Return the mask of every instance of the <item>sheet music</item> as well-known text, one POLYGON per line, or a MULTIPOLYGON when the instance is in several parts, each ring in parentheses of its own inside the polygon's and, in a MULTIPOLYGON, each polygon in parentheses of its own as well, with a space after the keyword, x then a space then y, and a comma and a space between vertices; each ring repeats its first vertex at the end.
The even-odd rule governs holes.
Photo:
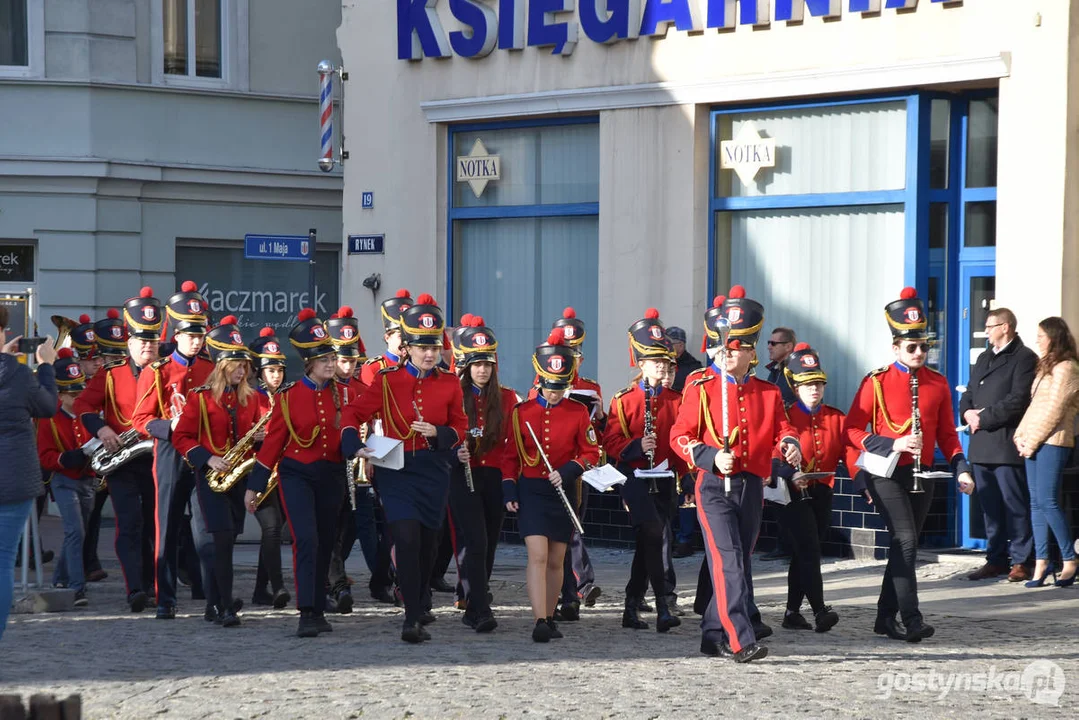
POLYGON ((604 464, 593 468, 587 471, 582 475, 582 479, 600 492, 606 492, 613 488, 615 485, 624 483, 627 479, 624 475, 613 466, 608 464, 604 464))

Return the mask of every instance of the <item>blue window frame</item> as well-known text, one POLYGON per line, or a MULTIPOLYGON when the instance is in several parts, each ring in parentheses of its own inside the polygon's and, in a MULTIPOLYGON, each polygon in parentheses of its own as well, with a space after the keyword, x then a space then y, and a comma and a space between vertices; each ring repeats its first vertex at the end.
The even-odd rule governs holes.
MULTIPOLYGON (((506 356, 499 373, 502 382, 524 392, 532 378, 526 355, 546 337, 546 333, 565 305, 593 308, 581 316, 592 331, 596 322, 594 307, 598 304, 595 276, 598 259, 598 116, 579 116, 450 126, 447 147, 447 297, 445 301, 448 323, 454 324, 462 312, 482 314, 498 335, 501 356, 506 356), (538 188, 530 204, 480 204, 468 197, 457 203, 455 163, 459 135, 518 130, 524 131, 587 125, 596 126, 595 155, 596 190, 584 191, 585 201, 573 202, 572 181, 555 191, 556 203, 544 204, 538 188), (533 273, 510 290, 497 287, 498 281, 493 277, 496 264, 507 268, 516 265, 521 273, 533 273), (519 244, 537 252, 541 246, 547 249, 540 264, 537 257, 505 257, 512 252, 513 235, 534 233, 534 238, 519 244), (502 254, 488 266, 466 260, 462 254, 468 242, 483 243, 488 255, 502 254), (532 305, 511 327, 496 320, 509 306, 532 305), (470 283, 490 284, 490 292, 467 291, 473 298, 466 300, 463 276, 470 283), (560 288, 548 275, 571 277, 568 288, 560 288), (594 236, 594 242, 578 245, 579 238, 594 236), (507 293, 520 292, 519 298, 507 293)), ((547 151, 537 146, 537 178, 544 172, 538 167, 546 162, 548 171, 559 163, 547 151)), ((596 361, 595 354, 586 351, 582 373, 589 374, 596 361)), ((565 164, 551 172, 566 178, 565 164)), ((520 196, 507 187, 505 197, 515 199, 520 196)), ((503 157, 503 174, 514 171, 503 157)), ((461 141, 470 144, 470 136, 461 141)), ((535 183, 541 189, 542 178, 535 183)))
MULTIPOLYGON (((724 211, 902 205, 904 212, 903 276, 905 284, 917 287, 920 296, 929 300, 930 321, 939 326, 938 336, 942 336, 935 364, 954 386, 965 383, 969 375, 974 314, 967 300, 979 292, 984 296, 995 275, 995 134, 987 141, 992 161, 976 167, 980 175, 979 187, 967 187, 970 155, 972 103, 990 104, 995 113, 996 89, 958 94, 918 93, 869 95, 808 103, 795 101, 764 106, 736 106, 716 108, 711 112, 709 177, 711 198, 709 211, 708 298, 726 289, 717 286, 717 212, 724 211), (823 108, 902 101, 906 108, 906 159, 904 187, 898 189, 751 197, 720 197, 717 189, 717 130, 720 116, 737 113, 823 108), (937 121, 938 142, 942 125, 948 149, 934 158, 932 141, 934 130, 933 103, 936 99, 949 101, 946 122, 937 121), (946 159, 947 168, 942 177, 933 160, 946 159), (976 224, 981 241, 965 243, 976 224)), ((970 533, 972 524, 980 527, 980 512, 968 496, 962 496, 950 486, 951 491, 943 501, 947 506, 948 526, 935 542, 946 546, 961 543, 969 548, 985 545, 970 533)), ((953 402, 958 409, 957 391, 953 402)))

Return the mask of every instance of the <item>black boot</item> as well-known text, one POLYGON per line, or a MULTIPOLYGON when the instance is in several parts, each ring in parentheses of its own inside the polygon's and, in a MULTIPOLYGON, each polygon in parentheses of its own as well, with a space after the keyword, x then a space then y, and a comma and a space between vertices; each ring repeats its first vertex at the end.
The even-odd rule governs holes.
POLYGON ((886 635, 894 640, 907 641, 907 632, 898 622, 894 616, 886 616, 878 615, 874 625, 874 632, 877 634, 886 635))
POLYGON ((622 620, 622 627, 632 629, 643 630, 649 627, 647 623, 641 620, 639 613, 640 598, 627 596, 625 602, 622 620))
POLYGON ((303 638, 310 638, 317 637, 319 633, 318 623, 315 617, 314 612, 310 609, 303 609, 301 612, 297 632, 297 636, 303 638))
POLYGON ((333 632, 333 626, 327 621, 323 612, 318 612, 313 614, 313 618, 319 633, 333 632))
POLYGON ((671 628, 677 627, 681 625, 681 619, 671 613, 667 604, 664 600, 657 598, 656 605, 657 619, 657 633, 665 633, 671 628))
POLYGON ((532 638, 534 642, 545 643, 549 642, 552 637, 550 628, 545 619, 540 619, 535 621, 535 625, 532 634, 532 638))
POLYGON ((824 606, 820 612, 815 613, 815 631, 819 633, 826 632, 838 623, 839 617, 837 613, 832 610, 830 606, 824 606))

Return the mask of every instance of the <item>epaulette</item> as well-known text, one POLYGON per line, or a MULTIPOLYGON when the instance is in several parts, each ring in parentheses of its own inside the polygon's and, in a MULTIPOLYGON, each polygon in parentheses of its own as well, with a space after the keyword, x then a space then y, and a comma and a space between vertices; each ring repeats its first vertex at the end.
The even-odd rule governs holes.
POLYGON ((377 356, 366 359, 363 363, 363 365, 376 364, 382 360, 382 356, 377 356))
POLYGON ((717 377, 713 375, 703 375, 703 376, 694 380, 693 383, 694 386, 700 386, 709 381, 713 380, 717 377))
POLYGON ((379 375, 397 371, 401 369, 402 365, 389 365, 379 370, 379 375))
POLYGON ((567 401, 576 404, 580 405, 586 412, 590 412, 590 408, 588 404, 585 403, 570 397, 568 395, 563 398, 563 402, 567 401))
POLYGON ((631 385, 617 392, 614 396, 614 398, 619 398, 625 395, 633 390, 635 386, 631 385))
POLYGON ((444 374, 449 375, 456 378, 457 377, 456 373, 447 368, 444 368, 440 366, 436 366, 435 369, 443 373, 444 374))
POLYGON ((595 380, 582 376, 578 376, 578 380, 587 383, 589 383, 598 387, 601 385, 595 380))
POLYGON ((694 370, 687 374, 686 378, 686 382, 690 382, 692 380, 697 376, 705 374, 707 370, 707 367, 703 367, 694 370))
POLYGON ((208 385, 204 385, 195 388, 189 391, 191 393, 197 393, 211 390, 211 387, 208 385))
POLYGON ((883 373, 887 371, 892 365, 887 365, 870 371, 866 376, 867 378, 875 376, 883 373))
POLYGON ((150 368, 154 370, 159 369, 172 360, 171 355, 159 359, 150 364, 150 368))
POLYGON ((128 360, 125 356, 125 358, 118 360, 106 364, 101 368, 104 370, 110 370, 119 367, 126 366, 128 360))
POLYGON ((297 385, 297 381, 293 381, 291 382, 285 383, 280 386, 275 394, 276 395, 280 394, 287 391, 297 385))

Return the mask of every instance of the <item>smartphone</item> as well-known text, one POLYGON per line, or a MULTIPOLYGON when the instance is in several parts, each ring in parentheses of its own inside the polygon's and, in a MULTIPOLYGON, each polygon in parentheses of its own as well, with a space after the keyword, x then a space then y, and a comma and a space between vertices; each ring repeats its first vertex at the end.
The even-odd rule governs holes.
POLYGON ((39 346, 44 342, 45 338, 41 337, 24 337, 19 339, 17 347, 17 352, 29 355, 34 354, 39 346))

